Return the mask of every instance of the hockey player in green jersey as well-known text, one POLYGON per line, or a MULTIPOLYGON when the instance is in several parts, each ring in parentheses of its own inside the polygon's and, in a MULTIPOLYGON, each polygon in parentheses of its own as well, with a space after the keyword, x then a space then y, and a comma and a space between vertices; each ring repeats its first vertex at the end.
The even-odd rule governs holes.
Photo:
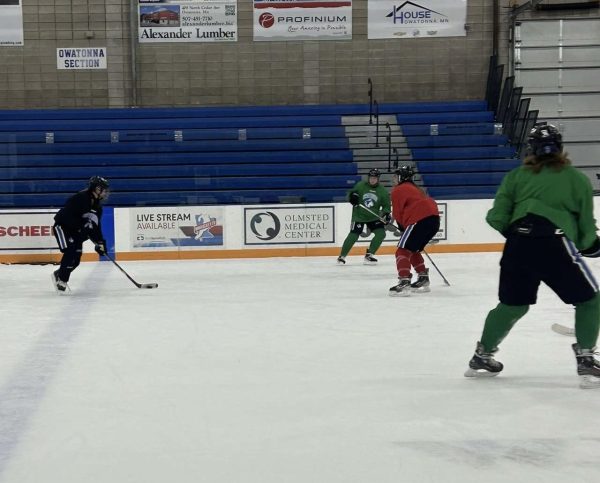
POLYGON ((469 377, 496 376, 504 366, 493 358, 498 346, 519 319, 524 316, 531 304, 535 304, 539 286, 542 281, 559 296, 563 302, 575 306, 575 333, 577 341, 573 346, 581 388, 600 388, 600 363, 593 357, 600 327, 600 300, 598 285, 591 271, 582 257, 600 257, 600 241, 597 235, 593 209, 592 186, 587 176, 572 166, 562 148, 562 136, 553 125, 543 124, 535 127, 530 133, 528 143, 529 154, 521 166, 509 172, 504 178, 495 197, 493 208, 487 213, 486 222, 507 238, 500 263, 499 304, 487 315, 482 335, 465 375, 469 377))
POLYGON ((390 196, 386 189, 378 183, 381 175, 379 169, 371 169, 368 174, 368 180, 358 182, 348 194, 348 200, 353 205, 351 229, 344 242, 339 256, 337 260, 339 264, 346 264, 345 258, 366 226, 374 235, 365 255, 364 264, 374 264, 378 261, 373 255, 377 252, 385 236, 385 224, 391 222, 391 213, 390 196), (380 216, 375 215, 359 205, 362 205, 380 216), (384 219, 385 223, 380 220, 384 219))

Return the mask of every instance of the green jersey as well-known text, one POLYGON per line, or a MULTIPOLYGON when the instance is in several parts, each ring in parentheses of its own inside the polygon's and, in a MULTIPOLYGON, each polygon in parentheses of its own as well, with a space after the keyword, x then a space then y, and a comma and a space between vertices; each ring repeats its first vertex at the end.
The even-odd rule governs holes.
MULTIPOLYGON (((385 214, 390 213, 391 209, 390 196, 387 190, 378 183, 374 188, 366 181, 359 181, 348 194, 348 198, 354 192, 358 194, 360 203, 376 213, 381 217, 385 214)), ((352 222, 366 222, 377 221, 378 217, 373 215, 363 208, 354 205, 352 213, 352 222)))
POLYGON ((504 178, 495 197, 493 208, 487 213, 486 220, 489 225, 503 234, 512 223, 531 213, 546 218, 563 231, 566 236, 581 250, 589 248, 596 241, 596 227, 593 212, 593 196, 591 183, 587 176, 572 166, 566 166, 561 169, 556 169, 545 167, 537 174, 523 166, 511 170, 504 178))

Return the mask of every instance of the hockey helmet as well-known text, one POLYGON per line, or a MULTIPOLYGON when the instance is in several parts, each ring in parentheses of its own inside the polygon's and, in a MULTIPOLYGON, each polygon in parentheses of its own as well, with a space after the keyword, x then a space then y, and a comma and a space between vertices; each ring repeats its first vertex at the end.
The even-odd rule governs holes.
POLYGON ((562 151, 563 146, 562 141, 562 136, 557 128, 551 124, 541 124, 536 126, 529 132, 527 148, 528 153, 537 156, 563 152, 562 151))
POLYGON ((381 175, 380 169, 374 168, 368 172, 368 176, 371 177, 375 177, 379 178, 381 175))
POLYGON ((415 175, 415 171, 413 167, 409 165, 403 165, 396 169, 395 173, 398 177, 398 182, 411 181, 412 181, 413 176, 415 175))
POLYGON ((99 176, 94 176, 90 178, 88 185, 88 190, 93 193, 97 188, 101 188, 100 195, 100 200, 106 200, 108 197, 110 188, 110 184, 106 178, 99 176))

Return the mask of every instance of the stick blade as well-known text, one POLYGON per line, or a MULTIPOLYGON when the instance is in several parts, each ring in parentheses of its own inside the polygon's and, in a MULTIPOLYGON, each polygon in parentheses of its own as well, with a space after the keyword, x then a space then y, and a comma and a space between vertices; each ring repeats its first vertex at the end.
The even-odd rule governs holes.
POLYGON ((144 284, 139 284, 139 288, 150 289, 158 288, 158 283, 142 283, 144 284))
POLYGON ((555 332, 561 335, 568 336, 575 336, 575 332, 574 329, 563 325, 561 324, 556 323, 552 324, 551 329, 555 332))

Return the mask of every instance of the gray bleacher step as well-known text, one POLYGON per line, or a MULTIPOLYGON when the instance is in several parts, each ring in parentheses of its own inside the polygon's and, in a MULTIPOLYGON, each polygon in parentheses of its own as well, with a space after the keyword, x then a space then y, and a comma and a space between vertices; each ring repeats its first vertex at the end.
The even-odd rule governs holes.
MULTIPOLYGON (((371 116, 372 124, 369 123, 370 117, 369 115, 361 115, 357 116, 342 116, 341 121, 342 125, 346 126, 359 125, 375 125, 376 121, 375 115, 371 116)), ((397 125, 397 117, 394 115, 379 115, 379 119, 380 127, 387 122, 391 125, 397 125)))
MULTIPOLYGON (((387 159, 388 151, 387 145, 386 147, 372 148, 367 148, 359 150, 353 150, 353 156, 356 160, 356 157, 362 157, 385 156, 387 159)), ((408 156, 412 158, 410 150, 405 148, 398 148, 397 152, 399 156, 408 156)))
MULTIPOLYGON (((363 138, 348 138, 348 141, 350 149, 361 149, 376 148, 377 140, 375 137, 367 137, 363 138)), ((393 147, 406 149, 408 145, 405 138, 396 138, 392 137, 391 146, 393 147)), ((379 147, 387 147, 388 143, 385 136, 380 136, 378 141, 379 147)))
MULTIPOLYGON (((375 134, 377 130, 377 126, 375 124, 371 125, 355 125, 345 126, 344 129, 347 136, 364 135, 370 133, 375 134)), ((391 132, 395 135, 402 135, 402 130, 399 125, 390 123, 390 128, 391 132)), ((388 130, 384 123, 380 123, 379 128, 379 132, 387 132, 388 130)))

